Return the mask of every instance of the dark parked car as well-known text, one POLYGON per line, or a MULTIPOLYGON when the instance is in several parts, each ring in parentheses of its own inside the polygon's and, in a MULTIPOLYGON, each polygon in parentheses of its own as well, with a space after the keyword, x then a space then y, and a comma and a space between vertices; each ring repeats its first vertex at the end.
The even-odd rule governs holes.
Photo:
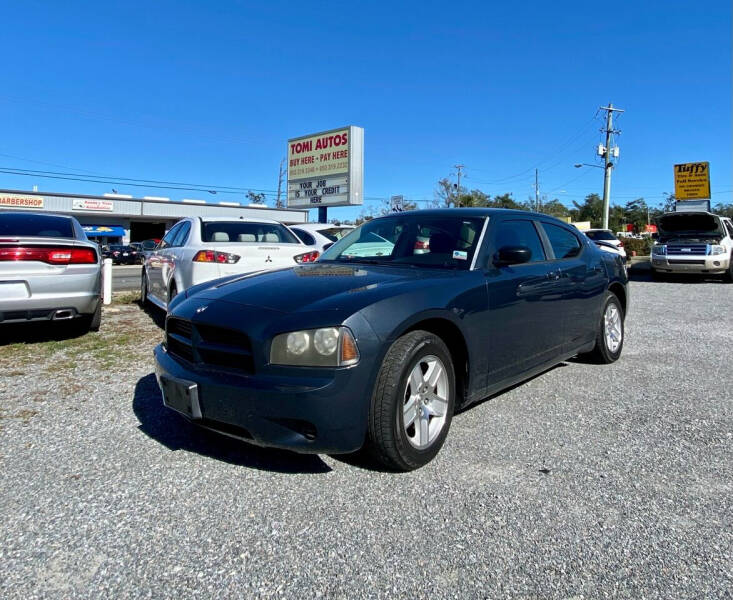
POLYGON ((141 261, 141 254, 135 247, 127 245, 110 245, 108 249, 102 252, 104 257, 112 259, 113 264, 123 265, 139 264, 141 261))
POLYGON ((407 212, 371 220, 333 245, 318 262, 260 274, 231 277, 191 287, 172 301, 166 324, 166 341, 155 349, 158 376, 165 403, 199 425, 256 444, 309 452, 347 453, 367 444, 385 465, 402 471, 416 468, 433 459, 445 440, 454 411, 517 383, 577 354, 606 364, 617 360, 622 350, 628 297, 626 272, 619 257, 602 251, 573 227, 545 215, 498 209, 450 209, 407 212))

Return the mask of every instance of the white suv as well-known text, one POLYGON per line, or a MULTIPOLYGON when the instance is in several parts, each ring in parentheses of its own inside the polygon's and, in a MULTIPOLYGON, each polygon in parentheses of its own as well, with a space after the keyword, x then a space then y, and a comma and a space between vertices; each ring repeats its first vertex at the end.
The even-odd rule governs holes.
POLYGON ((659 237, 651 252, 651 263, 653 275, 658 278, 668 274, 717 274, 724 275, 728 281, 733 281, 733 225, 731 219, 705 212, 674 212, 662 215, 657 221, 659 237))
POLYGON ((177 294, 194 285, 226 276, 282 268, 315 261, 319 253, 308 248, 284 225, 276 221, 260 219, 202 218, 185 218, 172 227, 153 251, 145 258, 141 282, 141 299, 143 303, 151 302, 166 311, 170 300, 177 294))

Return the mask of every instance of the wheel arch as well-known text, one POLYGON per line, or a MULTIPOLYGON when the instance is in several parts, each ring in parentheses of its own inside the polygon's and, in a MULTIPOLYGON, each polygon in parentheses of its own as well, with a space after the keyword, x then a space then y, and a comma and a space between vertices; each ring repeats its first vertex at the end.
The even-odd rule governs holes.
POLYGON ((626 291, 624 287, 621 283, 617 282, 612 282, 609 286, 608 290, 612 293, 618 298, 622 308, 624 316, 626 315, 627 311, 627 295, 626 291))
POLYGON ((457 396, 456 409, 464 404, 468 396, 469 384, 469 368, 470 360, 467 343, 461 329, 449 319, 438 317, 429 317, 412 323, 398 335, 401 336, 416 330, 422 330, 430 332, 442 339, 450 352, 456 377, 457 396))

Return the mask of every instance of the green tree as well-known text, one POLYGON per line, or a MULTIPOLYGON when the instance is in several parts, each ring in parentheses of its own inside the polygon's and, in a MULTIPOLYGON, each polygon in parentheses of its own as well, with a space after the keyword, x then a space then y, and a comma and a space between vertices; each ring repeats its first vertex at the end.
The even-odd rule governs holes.
POLYGON ((554 199, 548 202, 544 201, 542 204, 540 211, 541 212, 548 215, 560 218, 566 218, 570 216, 570 212, 568 208, 564 205, 557 199, 554 199))
POLYGON ((627 203, 624 208, 624 215, 626 222, 633 224, 635 231, 643 231, 645 226, 650 218, 651 217, 649 208, 644 198, 638 198, 627 203))
POLYGON ((712 212, 718 215, 730 218, 733 218, 733 203, 726 204, 718 203, 712 208, 712 212))
POLYGON ((593 193, 586 196, 582 204, 573 200, 574 210, 571 209, 571 216, 574 222, 590 221, 592 228, 601 228, 603 212, 603 201, 598 194, 593 193))
POLYGON ((256 193, 251 190, 249 190, 246 195, 246 197, 251 203, 260 204, 265 204, 265 193, 256 193))
POLYGON ((447 178, 442 178, 437 183, 437 187, 434 192, 435 204, 439 207, 450 207, 455 206, 458 195, 457 185, 453 183, 447 178))
POLYGON ((489 205, 490 200, 490 196, 475 188, 468 193, 463 193, 459 194, 456 200, 455 206, 460 207, 485 207, 489 205))
POLYGON ((498 196, 494 196, 488 203, 487 206, 495 208, 504 208, 522 210, 528 210, 528 204, 520 203, 513 199, 511 193, 506 193, 498 196))

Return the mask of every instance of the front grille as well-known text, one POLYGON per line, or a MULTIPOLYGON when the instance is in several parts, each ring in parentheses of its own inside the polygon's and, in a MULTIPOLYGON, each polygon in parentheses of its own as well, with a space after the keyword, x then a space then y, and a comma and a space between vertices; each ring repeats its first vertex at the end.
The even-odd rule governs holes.
POLYGON ((708 248, 707 244, 687 244, 683 245, 677 244, 667 244, 667 255, 678 255, 682 256, 687 255, 708 255, 708 248))
POLYGON ((705 265, 705 260, 684 260, 668 259, 668 264, 687 265, 705 265))
POLYGON ((238 331, 204 324, 197 324, 175 317, 169 317, 166 322, 166 339, 168 352, 172 355, 191 363, 238 371, 250 374, 254 373, 254 365, 251 342, 246 334, 238 331))

